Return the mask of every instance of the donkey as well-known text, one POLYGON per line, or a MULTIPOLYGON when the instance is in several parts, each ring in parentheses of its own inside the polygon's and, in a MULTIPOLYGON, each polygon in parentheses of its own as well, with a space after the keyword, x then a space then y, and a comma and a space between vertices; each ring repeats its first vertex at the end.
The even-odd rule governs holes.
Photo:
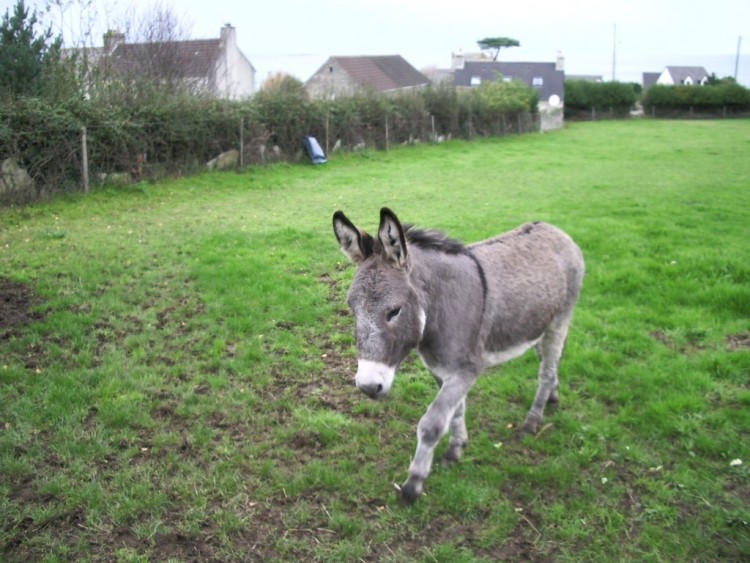
POLYGON ((333 215, 333 229, 342 251, 358 266, 347 298, 355 317, 358 361, 355 386, 371 398, 381 398, 389 392, 399 365, 414 347, 438 383, 439 392, 418 423, 416 451, 404 485, 395 487, 407 503, 418 499, 431 468, 434 450, 441 437, 450 431, 450 441, 443 459, 457 462, 469 441, 465 422, 466 396, 482 369, 509 361, 534 346, 541 361, 535 398, 521 429, 525 433, 536 434, 546 405, 558 404, 558 366, 584 275, 584 263, 581 251, 571 238, 556 227, 540 222, 525 224, 508 233, 466 246, 436 231, 418 229, 401 223, 391 210, 383 207, 376 239, 354 225, 340 210, 333 215))

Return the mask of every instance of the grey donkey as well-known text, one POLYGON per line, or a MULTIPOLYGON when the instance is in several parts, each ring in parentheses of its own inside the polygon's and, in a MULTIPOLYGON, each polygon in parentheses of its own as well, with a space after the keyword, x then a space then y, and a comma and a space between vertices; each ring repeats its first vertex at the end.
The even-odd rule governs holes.
POLYGON ((546 405, 558 403, 558 367, 585 273, 582 252, 569 236, 552 225, 539 222, 525 224, 507 233, 466 246, 436 231, 419 229, 402 224, 392 211, 383 207, 376 239, 354 225, 340 210, 333 215, 333 229, 343 252, 358 266, 347 298, 355 317, 358 358, 356 387, 373 399, 383 397, 390 391, 398 366, 414 347, 438 383, 439 391, 417 425, 417 447, 404 485, 396 487, 405 501, 412 502, 420 496, 432 465, 434 450, 440 438, 450 431, 449 446, 443 458, 457 462, 468 442, 465 415, 467 394, 484 368, 506 362, 535 347, 541 362, 535 398, 521 428, 522 432, 536 434, 546 405))

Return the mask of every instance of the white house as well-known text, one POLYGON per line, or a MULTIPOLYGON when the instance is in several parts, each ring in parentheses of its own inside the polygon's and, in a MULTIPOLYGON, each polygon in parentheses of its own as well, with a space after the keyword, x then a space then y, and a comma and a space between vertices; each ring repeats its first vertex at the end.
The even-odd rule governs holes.
POLYGON ((703 85, 707 84, 709 80, 709 76, 704 67, 682 66, 667 66, 661 73, 656 81, 656 84, 665 85, 703 85))

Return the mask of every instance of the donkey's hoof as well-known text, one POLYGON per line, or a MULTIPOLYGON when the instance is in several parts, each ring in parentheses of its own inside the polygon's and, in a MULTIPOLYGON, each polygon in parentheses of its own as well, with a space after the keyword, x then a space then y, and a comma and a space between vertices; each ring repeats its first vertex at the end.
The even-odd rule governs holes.
POLYGON ((460 449, 448 448, 444 453, 442 457, 444 463, 450 465, 459 462, 461 457, 462 452, 460 449))
POLYGON ((404 486, 399 486, 395 483, 394 486, 401 502, 407 504, 411 504, 415 502, 419 497, 422 493, 422 487, 408 482, 403 485, 404 486))
POLYGON ((529 420, 527 419, 524 423, 519 429, 519 433, 522 438, 528 436, 532 436, 536 435, 539 423, 538 421, 534 420, 529 420))

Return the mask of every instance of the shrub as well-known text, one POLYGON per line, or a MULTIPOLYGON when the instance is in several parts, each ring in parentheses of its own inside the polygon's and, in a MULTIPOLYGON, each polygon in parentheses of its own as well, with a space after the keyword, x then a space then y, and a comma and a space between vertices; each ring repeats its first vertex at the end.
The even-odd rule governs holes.
POLYGON ((648 110, 657 109, 668 111, 679 111, 686 112, 692 109, 717 112, 725 108, 735 111, 750 111, 750 91, 733 81, 729 80, 703 86, 685 86, 655 85, 645 92, 642 99, 644 107, 648 110))
POLYGON ((574 117, 582 112, 590 113, 592 109, 601 112, 610 112, 614 116, 627 116, 637 100, 636 88, 634 84, 618 82, 594 82, 582 80, 566 80, 565 85, 565 117, 574 117))

